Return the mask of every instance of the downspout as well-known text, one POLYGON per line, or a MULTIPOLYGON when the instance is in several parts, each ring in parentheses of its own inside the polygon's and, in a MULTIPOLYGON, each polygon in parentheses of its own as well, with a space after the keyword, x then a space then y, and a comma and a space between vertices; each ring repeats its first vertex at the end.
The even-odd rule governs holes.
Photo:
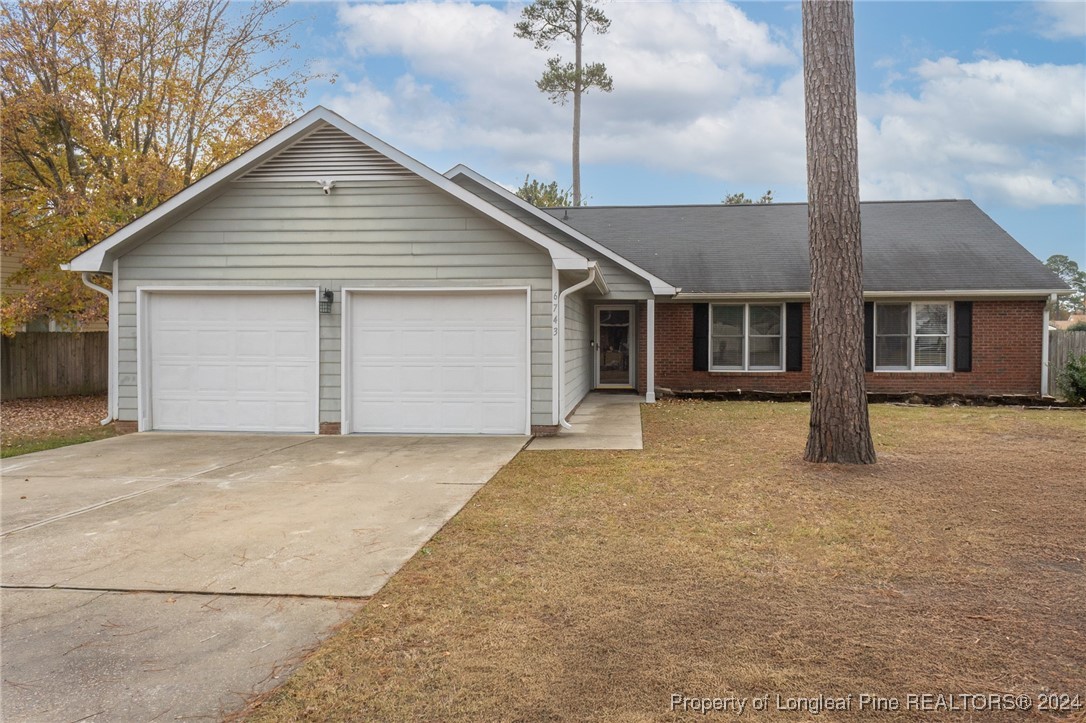
POLYGON ((1041 361, 1041 387, 1040 392, 1042 397, 1048 396, 1049 366, 1049 342, 1050 334, 1049 330, 1050 316, 1050 307, 1058 303, 1058 298, 1056 294, 1051 294, 1047 302, 1044 307, 1043 314, 1042 358, 1041 361))
POLYGON ((571 294, 594 283, 597 275, 597 262, 589 262, 589 274, 586 279, 561 292, 558 301, 558 364, 556 370, 559 422, 564 429, 571 429, 572 425, 567 421, 563 410, 564 392, 564 382, 563 377, 565 353, 565 300, 571 294))
MULTIPOLYGON (((98 423, 103 426, 110 424, 113 420, 112 410, 115 391, 112 371, 114 362, 112 348, 110 350, 108 366, 109 370, 107 388, 107 416, 98 423)), ((114 297, 112 291, 97 284, 90 280, 91 272, 82 272, 81 277, 84 285, 106 296, 108 301, 109 309, 112 309, 114 305, 114 297)), ((118 331, 111 325, 108 331, 110 337, 118 331)))

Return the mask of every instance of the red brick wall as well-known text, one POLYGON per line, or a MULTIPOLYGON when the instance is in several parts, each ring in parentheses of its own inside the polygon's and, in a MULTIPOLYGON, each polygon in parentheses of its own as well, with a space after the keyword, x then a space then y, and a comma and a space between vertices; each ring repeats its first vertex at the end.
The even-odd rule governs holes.
MULTIPOLYGON (((868 391, 889 393, 1036 394, 1040 393, 1040 373, 1044 300, 986 301, 973 303, 973 370, 969 372, 920 373, 912 372, 883 372, 866 374, 868 391)), ((692 304, 659 302, 656 306, 656 388, 677 391, 734 391, 798 392, 810 390, 810 327, 809 304, 803 304, 804 345, 803 352, 803 372, 743 373, 692 371, 692 304)), ((643 320, 639 325, 640 350, 644 349, 643 320)), ((645 388, 643 367, 639 372, 639 388, 645 388)))

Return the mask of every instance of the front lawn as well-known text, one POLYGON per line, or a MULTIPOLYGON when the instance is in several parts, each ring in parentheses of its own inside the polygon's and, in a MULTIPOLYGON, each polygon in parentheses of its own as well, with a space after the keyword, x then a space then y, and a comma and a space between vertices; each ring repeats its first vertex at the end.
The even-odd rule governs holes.
MULTIPOLYGON (((1037 411, 1003 408, 870 408, 880 463, 862 469, 802 463, 808 408, 803 404, 668 402, 643 408, 644 452, 522 452, 349 623, 323 645, 285 685, 253 708, 253 720, 657 720, 700 715, 671 712, 672 694, 747 700, 746 718, 809 721, 811 714, 777 711, 777 700, 873 693, 905 703, 908 694, 1078 694, 1086 701, 1086 414, 1074 411, 1037 411), (769 711, 753 713, 749 701, 769 694, 769 711)), ((821 718, 917 718, 918 712, 861 714, 854 697, 850 714, 822 713, 821 718)))

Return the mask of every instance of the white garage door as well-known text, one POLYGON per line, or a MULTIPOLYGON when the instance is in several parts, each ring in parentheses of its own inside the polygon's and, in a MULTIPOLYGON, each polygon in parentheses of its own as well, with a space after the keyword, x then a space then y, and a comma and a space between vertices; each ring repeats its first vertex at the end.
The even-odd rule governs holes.
POLYGON ((355 292, 350 295, 348 326, 348 429, 353 432, 419 434, 526 434, 527 428, 528 353, 527 294, 522 292, 461 292, 439 293, 355 292))
POLYGON ((314 293, 184 293, 154 292, 147 295, 150 374, 150 428, 161 430, 249 431, 258 432, 316 432, 317 394, 317 307, 314 293))

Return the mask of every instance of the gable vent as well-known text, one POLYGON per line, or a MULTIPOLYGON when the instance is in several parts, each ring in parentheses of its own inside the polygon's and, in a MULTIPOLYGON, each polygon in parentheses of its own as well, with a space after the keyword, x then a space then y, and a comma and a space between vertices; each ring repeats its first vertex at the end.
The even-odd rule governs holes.
POLYGON ((253 181, 311 181, 329 178, 339 181, 348 180, 382 180, 412 176, 412 172, 368 146, 333 127, 324 127, 313 132, 242 176, 240 180, 253 181))

